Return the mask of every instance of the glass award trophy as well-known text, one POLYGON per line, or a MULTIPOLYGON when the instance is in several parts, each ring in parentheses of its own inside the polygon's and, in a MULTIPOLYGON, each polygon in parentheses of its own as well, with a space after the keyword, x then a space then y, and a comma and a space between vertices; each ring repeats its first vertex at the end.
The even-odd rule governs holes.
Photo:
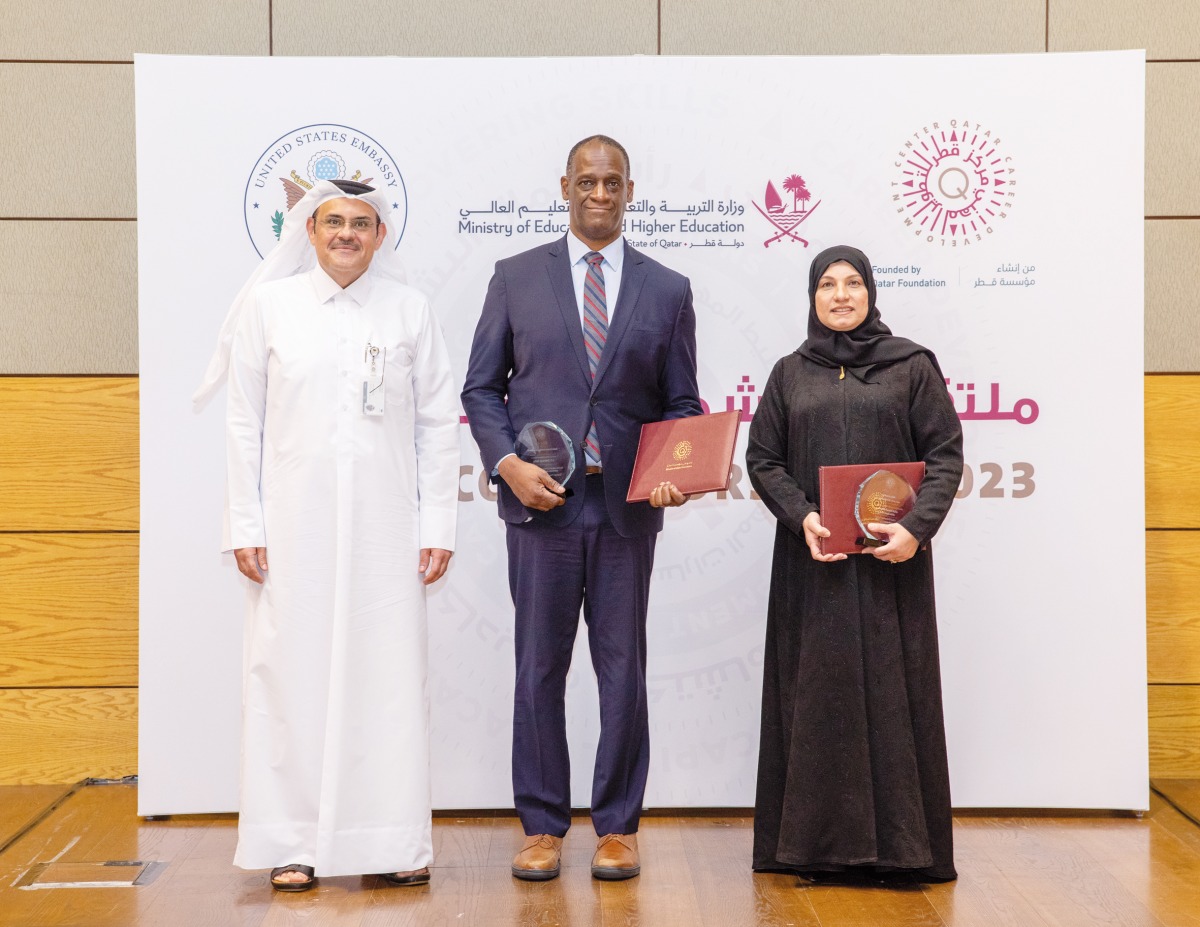
POLYGON ((879 539, 866 528, 869 523, 890 524, 900 521, 913 510, 916 500, 916 494, 913 488, 904 478, 889 470, 881 469, 876 471, 860 484, 856 494, 854 511, 857 524, 863 533, 863 544, 867 547, 877 547, 886 543, 886 539, 879 539))
POLYGON ((564 487, 574 472, 576 464, 574 448, 571 439, 561 428, 552 422, 530 422, 522 428, 515 442, 515 452, 520 459, 537 465, 564 487))

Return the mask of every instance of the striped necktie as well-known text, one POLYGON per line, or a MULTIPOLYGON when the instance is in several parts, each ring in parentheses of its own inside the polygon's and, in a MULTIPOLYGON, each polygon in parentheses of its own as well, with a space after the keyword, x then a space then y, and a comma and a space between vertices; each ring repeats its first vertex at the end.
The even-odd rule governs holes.
MULTIPOLYGON (((591 251, 584 258, 588 265, 583 289, 583 330, 585 346, 587 351, 590 371, 593 379, 605 346, 608 327, 604 277, 601 265, 603 257, 599 252, 591 251)), ((585 456, 589 466, 600 466, 600 452, 595 420, 590 424, 585 443, 585 456)))

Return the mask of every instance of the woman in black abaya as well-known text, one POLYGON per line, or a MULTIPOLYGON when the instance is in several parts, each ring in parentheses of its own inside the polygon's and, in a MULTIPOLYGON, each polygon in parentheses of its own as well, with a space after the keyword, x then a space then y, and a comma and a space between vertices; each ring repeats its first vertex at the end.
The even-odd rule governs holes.
POLYGON ((941 525, 956 494, 963 466, 961 428, 936 359, 926 348, 892 334, 878 314, 870 262, 860 250, 840 245, 817 254, 810 269, 808 337, 798 350, 775 363, 750 429, 747 462, 751 482, 777 520, 767 624, 753 867, 759 870, 790 870, 818 878, 827 873, 859 873, 875 879, 954 880, 950 795, 943 720, 930 539, 941 525), (828 534, 819 519, 818 467, 825 465, 925 461, 926 470, 913 512, 884 530, 888 543, 853 556, 820 554, 818 539, 828 534))

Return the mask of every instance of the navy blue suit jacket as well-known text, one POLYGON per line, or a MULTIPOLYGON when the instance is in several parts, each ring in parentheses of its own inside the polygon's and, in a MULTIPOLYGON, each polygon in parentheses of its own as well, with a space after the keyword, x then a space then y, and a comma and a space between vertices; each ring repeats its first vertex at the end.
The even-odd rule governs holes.
POLYGON ((616 530, 624 537, 644 536, 662 530, 663 512, 644 503, 625 503, 642 423, 701 414, 696 372, 695 318, 689 281, 626 244, 620 289, 605 347, 594 381, 590 374, 565 238, 497 262, 474 338, 462 399, 486 472, 491 473, 502 458, 513 452, 515 437, 528 422, 553 421, 570 436, 576 452, 576 471, 567 485, 574 491, 564 505, 542 514, 525 508, 502 480, 497 477, 499 514, 508 523, 523 523, 530 515, 556 525, 570 524, 581 512, 584 492, 584 438, 594 417, 601 450, 607 508, 616 530))

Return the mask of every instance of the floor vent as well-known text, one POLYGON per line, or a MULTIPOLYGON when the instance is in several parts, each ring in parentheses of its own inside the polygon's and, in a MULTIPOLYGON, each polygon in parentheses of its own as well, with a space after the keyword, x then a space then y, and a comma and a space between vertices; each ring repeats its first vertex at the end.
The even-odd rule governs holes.
POLYGON ((33 865, 14 885, 25 890, 82 888, 130 888, 151 883, 166 866, 166 862, 128 861, 79 862, 54 861, 33 865))

